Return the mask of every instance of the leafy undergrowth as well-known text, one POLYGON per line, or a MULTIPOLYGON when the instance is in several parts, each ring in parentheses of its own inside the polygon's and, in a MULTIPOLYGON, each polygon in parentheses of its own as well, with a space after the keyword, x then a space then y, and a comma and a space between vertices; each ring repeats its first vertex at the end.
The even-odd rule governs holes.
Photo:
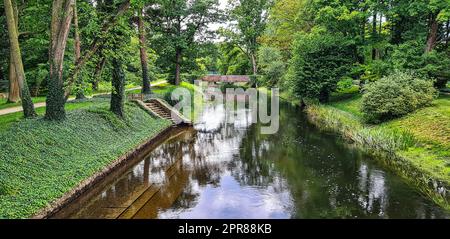
POLYGON ((362 114, 360 111, 361 97, 357 96, 347 100, 332 103, 328 105, 316 105, 308 108, 308 113, 318 120, 328 128, 339 131, 345 136, 373 148, 381 149, 384 151, 392 152, 407 159, 415 166, 434 178, 446 182, 450 186, 450 96, 443 95, 433 102, 432 106, 418 110, 404 117, 386 122, 378 125, 364 125, 362 118, 362 114))
POLYGON ((41 118, 19 121, 0 133, 0 138, 5 139, 0 142, 0 218, 25 218, 33 215, 75 187, 81 182, 102 169, 120 156, 129 151, 145 140, 153 136, 170 125, 169 121, 153 118, 134 104, 126 104, 126 116, 124 120, 118 118, 107 110, 109 106, 107 102, 99 102, 89 107, 68 112, 66 121, 60 122, 48 122, 41 118))

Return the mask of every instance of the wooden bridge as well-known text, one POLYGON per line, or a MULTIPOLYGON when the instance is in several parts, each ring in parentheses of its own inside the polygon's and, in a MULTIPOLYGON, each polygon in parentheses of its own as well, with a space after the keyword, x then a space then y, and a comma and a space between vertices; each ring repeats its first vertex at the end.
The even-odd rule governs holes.
POLYGON ((201 80, 207 82, 211 82, 218 83, 216 82, 231 83, 246 83, 250 81, 250 80, 249 76, 243 75, 208 75, 203 77, 202 76, 201 80))

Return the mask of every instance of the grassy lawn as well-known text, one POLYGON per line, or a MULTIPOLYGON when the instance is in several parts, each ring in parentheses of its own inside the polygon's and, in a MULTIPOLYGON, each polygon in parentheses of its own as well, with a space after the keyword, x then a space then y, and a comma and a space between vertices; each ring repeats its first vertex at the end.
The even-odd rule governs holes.
MULTIPOLYGON (((86 95, 98 94, 107 93, 111 92, 111 83, 107 82, 106 83, 102 82, 99 86, 99 90, 97 91, 91 93, 93 94, 88 94, 86 95)), ((9 103, 8 104, 7 99, 0 99, 0 110, 14 107, 21 106, 21 103, 9 103)), ((40 96, 38 97, 33 97, 32 99, 34 103, 39 103, 47 101, 45 96, 40 96)), ((125 88, 128 89, 139 87, 140 86, 133 83, 129 83, 131 84, 127 84, 125 88)), ((165 80, 158 80, 153 82, 152 83, 152 84, 156 84, 165 80)), ((137 90, 133 90, 133 92, 140 93, 141 89, 137 90)))
MULTIPOLYGON (((9 103, 8 104, 7 99, 0 99, 0 110, 3 109, 14 107, 21 106, 21 103, 9 103)), ((45 102, 46 98, 47 97, 33 97, 32 100, 35 103, 45 102)))
POLYGON ((340 101, 336 101, 330 104, 334 107, 343 111, 349 112, 350 113, 359 118, 363 117, 362 116, 362 112, 360 111, 360 107, 362 96, 358 94, 359 95, 355 95, 352 97, 351 98, 340 101))
MULTIPOLYGON (((0 191, 0 218, 25 218, 33 215, 53 201, 59 198, 75 187, 81 182, 104 168, 118 157, 129 151, 144 140, 153 136, 170 125, 169 121, 153 118, 138 107, 130 103, 126 104, 126 116, 124 120, 118 118, 109 111, 109 102, 104 100, 91 100, 83 102, 67 103, 67 120, 60 122, 48 122, 39 117, 35 119, 16 121, 21 116, 12 114, 0 118, 2 127, 6 121, 10 125, 0 131, 0 191)), ((41 115, 44 110, 40 110, 41 115)))
MULTIPOLYGON (((179 86, 171 85, 170 83, 166 82, 161 84, 160 84, 151 88, 153 94, 160 95, 158 96, 163 96, 171 92, 177 88, 179 86)), ((181 82, 179 87, 182 87, 187 89, 191 91, 192 93, 195 89, 195 85, 185 82, 181 82)), ((127 91, 127 94, 137 94, 141 93, 141 89, 137 89, 135 90, 127 91)), ((152 82, 154 84, 159 82, 152 82)))
POLYGON ((319 109, 314 109, 318 112, 324 117, 329 114, 329 121, 333 120, 338 121, 341 125, 353 125, 350 127, 361 132, 364 131, 373 138, 385 138, 379 141, 392 141, 386 145, 386 149, 391 148, 398 154, 407 158, 417 167, 421 168, 434 177, 447 182, 450 184, 450 95, 442 95, 433 102, 432 106, 418 110, 404 117, 386 122, 378 125, 365 125, 362 120, 362 114, 360 111, 361 97, 357 95, 350 99, 331 103, 323 106, 319 109))
MULTIPOLYGON (((112 86, 110 82, 100 82, 98 88, 98 90, 90 92, 86 92, 87 97, 88 96, 90 95, 97 94, 110 93, 112 90, 112 86)), ((130 89, 135 88, 140 86, 135 84, 135 83, 132 82, 125 85, 125 89, 130 89)))
MULTIPOLYGON (((18 112, 5 115, 0 115, 0 133, 5 130, 9 128, 14 122, 20 122, 23 118, 23 112, 18 112)), ((95 101, 89 100, 84 100, 80 101, 70 101, 66 103, 65 107, 67 111, 69 111, 87 107, 93 105, 95 101)), ((162 84, 152 88, 153 92, 158 95, 162 97, 176 89, 176 86, 167 83, 162 84)), ((188 88, 192 93, 196 87, 193 85, 185 82, 181 82, 181 87, 188 88)), ((41 116, 45 114, 45 107, 39 107, 41 108, 36 108, 36 112, 41 116)), ((126 94, 136 93, 140 93, 142 91, 139 89, 137 90, 130 91, 126 94)), ((35 100, 43 100, 40 102, 45 102, 45 97, 41 97, 35 100)))
MULTIPOLYGON (((13 113, 4 115, 0 115, 0 133, 5 130, 9 128, 13 123, 21 121, 23 118, 23 113, 21 112, 15 112, 17 113, 13 113)), ((75 101, 66 103, 65 107, 67 111, 69 111, 87 107, 93 105, 94 103, 95 102, 89 100, 85 100, 83 101, 75 101)), ((36 108, 36 111, 39 116, 43 116, 45 112, 45 107, 39 107, 41 108, 36 108)))

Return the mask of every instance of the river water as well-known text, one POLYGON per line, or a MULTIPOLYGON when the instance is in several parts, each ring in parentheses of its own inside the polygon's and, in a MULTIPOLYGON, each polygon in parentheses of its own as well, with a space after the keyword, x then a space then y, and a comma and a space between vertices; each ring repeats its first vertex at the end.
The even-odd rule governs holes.
POLYGON ((231 123, 227 123, 224 105, 206 105, 193 129, 180 130, 177 135, 157 147, 149 154, 95 193, 63 210, 54 217, 59 218, 322 218, 448 218, 449 214, 423 196, 393 173, 379 165, 374 158, 349 144, 335 135, 322 132, 309 123, 297 107, 282 103, 280 107, 280 131, 274 135, 261 135, 261 124, 251 124, 251 115, 248 109, 238 109, 236 119, 231 123))

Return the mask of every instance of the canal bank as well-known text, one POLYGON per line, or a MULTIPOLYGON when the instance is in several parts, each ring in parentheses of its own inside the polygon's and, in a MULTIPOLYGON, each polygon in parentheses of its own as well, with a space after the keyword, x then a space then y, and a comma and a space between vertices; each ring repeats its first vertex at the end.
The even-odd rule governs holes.
POLYGON ((54 218, 245 218, 443 218, 450 217, 446 212, 395 174, 380 166, 373 157, 334 134, 325 133, 309 123, 305 115, 299 113, 299 108, 282 103, 280 109, 280 131, 273 135, 261 135, 261 123, 253 124, 251 109, 237 110, 235 120, 229 123, 225 105, 206 104, 194 127, 194 131, 188 130, 182 131, 159 145, 148 154, 127 165, 125 172, 104 179, 106 183, 96 187, 93 193, 85 194, 55 215, 54 218))
MULTIPOLYGON (((335 132, 352 143, 360 147, 371 154, 376 156, 377 160, 403 178, 409 184, 415 187, 423 194, 447 210, 450 210, 450 175, 448 142, 445 138, 445 129, 439 134, 444 135, 441 142, 431 142, 432 140, 421 137, 414 131, 417 126, 414 122, 419 122, 420 126, 427 126, 427 120, 433 121, 440 118, 445 118, 445 114, 441 116, 438 107, 446 107, 448 103, 448 98, 441 98, 430 107, 398 120, 379 125, 368 125, 364 124, 358 114, 358 98, 332 104, 319 104, 313 103, 307 104, 304 110, 308 116, 308 120, 322 130, 335 132)), ((437 130, 431 122, 427 131, 437 130)), ((445 121, 440 123, 445 127, 445 121)))
POLYGON ((119 119, 109 111, 109 101, 101 99, 90 99, 87 106, 67 113, 67 120, 59 122, 49 122, 39 118, 24 120, 14 123, 0 133, 1 138, 6 140, 0 142, 0 218, 28 218, 37 215, 43 216, 53 208, 57 208, 64 200, 70 199, 70 194, 78 194, 83 187, 89 184, 89 179, 94 175, 101 177, 102 173, 108 167, 133 154, 136 147, 152 138, 172 125, 170 121, 154 118, 133 103, 125 103, 125 119, 119 119))
POLYGON ((68 192, 32 217, 34 219, 44 219, 52 217, 62 209, 68 206, 73 202, 82 196, 95 192, 95 188, 99 187, 103 184, 108 183, 108 179, 112 179, 116 176, 121 174, 127 169, 127 165, 131 164, 138 159, 147 154, 157 146, 167 139, 179 129, 175 126, 167 126, 167 127, 158 132, 152 137, 143 141, 133 149, 113 161, 100 171, 96 173, 80 183, 73 189, 68 192))

